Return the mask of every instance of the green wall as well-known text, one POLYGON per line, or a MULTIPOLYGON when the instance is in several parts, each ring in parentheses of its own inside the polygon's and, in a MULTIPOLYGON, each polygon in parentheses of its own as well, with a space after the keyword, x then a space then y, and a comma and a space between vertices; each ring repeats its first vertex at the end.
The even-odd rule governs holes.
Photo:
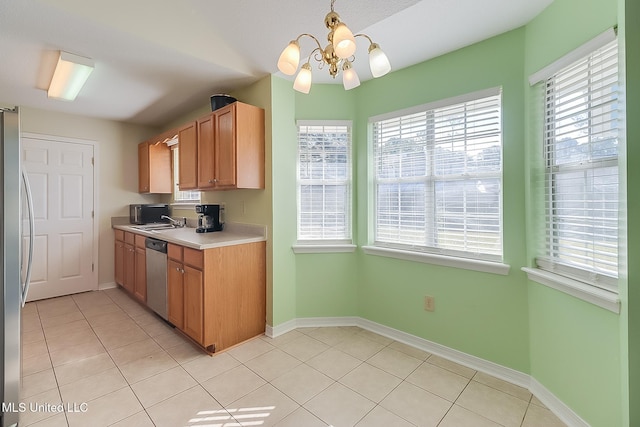
MULTIPOLYGON (((297 293, 296 308, 297 317, 333 317, 354 316, 358 311, 357 284, 357 253, 330 253, 328 254, 296 254, 296 289, 297 293)), ((356 133, 360 124, 355 122, 355 91, 344 91, 342 85, 314 84, 308 96, 295 92, 295 120, 353 120, 352 133, 356 133)), ((295 174, 289 183, 290 195, 296 204, 295 174)), ((352 209, 356 212, 355 196, 352 209)), ((356 163, 354 158, 353 165, 355 171, 356 163)))
MULTIPOLYGON (((531 281, 528 285, 529 325, 531 375, 591 425, 605 427, 622 425, 622 403, 620 320, 619 315, 531 281)), ((557 0, 526 26, 525 76, 534 73, 617 23, 617 0, 557 0), (575 19, 577 10, 581 19, 575 19)), ((541 156, 541 138, 540 87, 531 88, 525 81, 527 129, 527 155, 530 184, 535 183, 543 166, 541 156)), ((542 199, 530 186, 527 187, 529 199, 528 206, 529 217, 527 235, 529 265, 533 266, 533 262, 539 242, 535 220, 541 217, 542 199)))
POLYGON ((373 198, 370 183, 373 177, 366 161, 368 150, 367 134, 361 130, 371 116, 493 87, 502 87, 503 111, 503 139, 504 171, 503 187, 504 259, 512 268, 507 276, 498 275, 361 254, 359 290, 360 316, 523 372, 529 371, 527 295, 525 276, 519 269, 524 263, 526 250, 524 239, 525 220, 524 179, 524 136, 523 59, 524 29, 518 29, 471 46, 363 84, 358 93, 358 156, 358 243, 364 246, 373 240, 368 221, 373 215, 373 198), (423 295, 434 295, 436 308, 434 313, 424 312, 423 295))
MULTIPOLYGON (((274 222, 283 212, 281 246, 287 284, 281 289, 293 292, 277 302, 278 294, 274 290, 274 309, 282 303, 286 314, 274 314, 274 326, 293 317, 359 316, 529 374, 594 427, 639 425, 640 409, 628 402, 640 401, 640 337, 632 337, 640 325, 640 319, 631 308, 640 304, 640 290, 626 286, 626 271, 621 271, 622 316, 528 280, 520 267, 533 265, 539 243, 537 222, 541 208, 534 184, 541 166, 539 91, 529 87, 527 77, 610 27, 626 16, 627 24, 621 23, 621 34, 640 39, 639 6, 631 0, 557 0, 526 26, 369 82, 345 93, 340 85, 313 85, 310 95, 290 94, 291 82, 282 80, 281 92, 287 103, 283 130, 292 140, 280 153, 295 165, 295 119, 351 119, 354 123, 354 238, 359 246, 371 244, 372 176, 368 138, 368 117, 500 85, 503 91, 503 119, 504 173, 503 186, 505 263, 512 265, 509 274, 504 276, 367 255, 360 250, 353 253, 284 255, 295 241, 295 168, 281 162, 282 170, 274 176, 274 222), (435 296, 436 312, 423 311, 423 295, 435 296), (627 14, 617 6, 627 4, 627 14)), ((639 76, 640 66, 635 42, 627 51, 627 74, 639 76)), ((640 251, 640 229, 628 224, 629 258, 640 251)), ((629 98, 640 99, 640 77, 628 83, 629 98)), ((629 167, 628 188, 640 186, 640 170, 629 167)), ((629 217, 640 217, 640 202, 629 200, 629 217)), ((628 127, 628 141, 640 138, 640 123, 628 127)), ((629 144, 628 158, 639 158, 640 145, 629 144)), ((640 272, 630 266, 628 283, 634 283, 640 272)), ((274 265, 274 282, 279 267, 274 265)), ((636 111, 628 104, 629 115, 636 111)), ((626 177, 623 164, 620 176, 626 177)), ((274 224, 275 241, 279 236, 274 224)))
POLYGON ((620 32, 626 40, 624 44, 627 106, 626 153, 625 163, 627 176, 626 186, 628 190, 627 209, 628 220, 626 240, 628 248, 627 255, 627 271, 625 277, 625 287, 621 294, 623 309, 621 318, 622 340, 624 390, 624 403, 625 425, 640 426, 640 363, 640 263, 634 262, 640 258, 640 198, 636 196, 637 189, 640 188, 640 170, 636 161, 640 158, 640 123, 637 119, 640 115, 640 54, 638 47, 640 36, 640 3, 636 0, 620 0, 620 32))
POLYGON ((272 170, 273 214, 273 235, 268 237, 272 238, 273 252, 273 266, 272 313, 268 311, 267 323, 275 326, 296 318, 296 297, 297 293, 295 276, 296 270, 295 257, 291 248, 296 238, 296 216, 295 185, 297 149, 297 132, 294 119, 295 115, 295 97, 290 82, 277 77, 271 77, 272 109, 272 170), (294 188, 292 197, 291 185, 293 182, 294 188))

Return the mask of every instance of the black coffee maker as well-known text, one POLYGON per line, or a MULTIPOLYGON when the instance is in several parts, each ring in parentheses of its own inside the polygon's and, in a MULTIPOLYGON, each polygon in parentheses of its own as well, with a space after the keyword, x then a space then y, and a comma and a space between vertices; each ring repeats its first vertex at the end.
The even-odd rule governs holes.
POLYGON ((221 206, 218 204, 206 204, 204 205, 196 205, 195 209, 198 214, 198 225, 196 229, 196 233, 201 233, 222 231, 224 224, 221 220, 221 206))

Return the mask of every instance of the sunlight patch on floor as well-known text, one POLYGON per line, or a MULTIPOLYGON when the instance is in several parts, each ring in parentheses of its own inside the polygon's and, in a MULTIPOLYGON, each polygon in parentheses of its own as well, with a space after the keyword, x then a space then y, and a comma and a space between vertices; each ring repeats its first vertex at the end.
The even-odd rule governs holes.
POLYGON ((267 406, 263 407, 257 407, 215 410, 198 411, 197 417, 191 418, 188 422, 188 426, 207 427, 235 427, 258 426, 264 424, 264 420, 271 415, 271 411, 275 410, 275 406, 267 406), (225 422, 233 418, 238 421, 225 422))

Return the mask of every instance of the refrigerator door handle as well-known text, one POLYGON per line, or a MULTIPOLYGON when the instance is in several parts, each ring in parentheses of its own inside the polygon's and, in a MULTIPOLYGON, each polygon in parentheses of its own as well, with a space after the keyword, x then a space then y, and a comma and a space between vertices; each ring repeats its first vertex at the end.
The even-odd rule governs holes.
POLYGON ((25 188, 27 206, 29 223, 29 243, 27 265, 25 277, 25 282, 23 285, 21 300, 22 308, 25 305, 30 285, 32 268, 33 257, 34 235, 35 228, 34 219, 34 213, 33 202, 30 184, 26 173, 22 170, 22 178, 25 188))

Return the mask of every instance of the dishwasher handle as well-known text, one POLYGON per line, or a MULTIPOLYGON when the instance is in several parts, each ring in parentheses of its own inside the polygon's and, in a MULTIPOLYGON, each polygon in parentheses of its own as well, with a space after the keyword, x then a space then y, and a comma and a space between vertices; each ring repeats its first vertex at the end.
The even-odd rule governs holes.
POLYGON ((147 237, 145 240, 145 247, 152 250, 163 253, 167 253, 167 242, 165 241, 155 239, 147 237))

